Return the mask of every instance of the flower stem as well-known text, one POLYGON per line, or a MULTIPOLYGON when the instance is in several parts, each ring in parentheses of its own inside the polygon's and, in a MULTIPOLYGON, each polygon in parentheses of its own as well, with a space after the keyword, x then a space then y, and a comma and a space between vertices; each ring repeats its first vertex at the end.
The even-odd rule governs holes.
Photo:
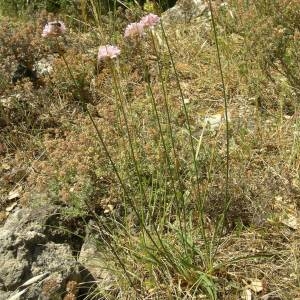
MULTIPOLYGON (((209 0, 209 6, 211 14, 211 19, 213 30, 216 46, 218 62, 218 66, 221 78, 223 95, 224 103, 225 118, 226 128, 226 171, 225 194, 225 204, 219 221, 215 230, 214 235, 212 241, 212 246, 215 241, 217 235, 221 235, 224 228, 226 216, 231 203, 229 192, 229 178, 230 156, 230 152, 229 145, 230 147, 229 130, 228 107, 228 102, 224 77, 219 46, 219 44, 214 13, 211 0, 209 0)), ((215 254, 217 250, 216 248, 215 254)))

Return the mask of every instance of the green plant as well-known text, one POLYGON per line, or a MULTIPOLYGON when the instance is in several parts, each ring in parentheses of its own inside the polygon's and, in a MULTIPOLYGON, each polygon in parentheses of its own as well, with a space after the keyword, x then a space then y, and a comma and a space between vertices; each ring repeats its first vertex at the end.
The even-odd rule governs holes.
POLYGON ((77 6, 76 2, 69 0, 29 0, 31 1, 25 0, 3 0, 0 4, 0 15, 5 16, 17 16, 25 18, 39 11, 43 10, 47 10, 47 12, 55 13, 60 12, 70 13, 77 14, 79 9, 77 6))
MULTIPOLYGON (((299 69, 298 65, 299 55, 299 5, 298 1, 258 1, 254 3, 250 3, 241 1, 232 1, 227 4, 229 5, 218 11, 217 22, 223 26, 227 35, 231 38, 237 38, 233 35, 237 33, 244 42, 243 46, 240 50, 239 54, 241 58, 239 62, 242 77, 246 78, 250 90, 253 94, 260 93, 260 101, 259 106, 270 105, 277 105, 270 103, 271 99, 267 99, 263 92, 266 88, 266 85, 272 84, 277 90, 277 94, 281 89, 281 81, 287 80, 289 87, 291 93, 299 94, 299 69), (256 73, 255 77, 251 76, 256 73), (256 75, 260 72, 260 76, 256 75)), ((284 103, 284 110, 291 109, 291 103, 284 103)))
MULTIPOLYGON (((276 291, 283 300, 297 297, 298 279, 295 273, 297 269, 297 232, 293 216, 297 211, 299 187, 299 123, 294 115, 296 109, 297 87, 288 76, 297 76, 296 49, 291 50, 287 72, 283 71, 279 57, 282 40, 265 36, 273 31, 269 27, 274 21, 293 27, 296 20, 284 13, 279 15, 272 9, 274 3, 241 1, 229 1, 227 6, 213 3, 211 29, 207 19, 198 19, 187 24, 166 24, 147 31, 143 38, 134 41, 123 38, 126 17, 136 22, 140 10, 132 10, 124 15, 120 12, 112 11, 110 17, 95 15, 96 21, 84 16, 85 26, 81 33, 81 20, 69 15, 76 25, 65 37, 46 42, 30 49, 42 53, 54 51, 53 72, 45 80, 43 89, 33 89, 28 82, 23 82, 12 89, 5 72, 2 96, 10 96, 17 111, 9 116, 14 126, 7 126, 4 135, 1 131, 0 151, 13 143, 16 152, 0 166, 1 191, 12 189, 13 173, 10 169, 12 164, 19 166, 30 160, 29 174, 23 185, 27 202, 55 203, 62 207, 60 218, 71 222, 82 218, 99 252, 90 258, 95 269, 106 270, 99 280, 99 290, 93 298, 122 299, 190 299, 197 298, 218 299, 237 299, 252 292, 254 282, 263 289, 254 296, 260 297, 276 291), (118 44, 121 50, 119 57, 96 62, 96 50, 100 39, 102 43, 118 44), (49 116, 57 125, 40 126, 49 116), (27 143, 14 143, 25 131, 27 143), (276 59, 269 64, 270 53, 276 53, 276 59), (16 97, 15 92, 24 96, 22 101, 16 97), (32 104, 37 105, 33 115, 32 104), (280 260, 286 263, 278 265, 280 260)), ((3 49, 1 70, 9 69, 14 54, 3 49)), ((85 1, 87 16, 92 8, 85 1)), ((86 228, 78 228, 78 232, 84 232, 86 228)), ((287 48, 293 47, 289 41, 287 48)))

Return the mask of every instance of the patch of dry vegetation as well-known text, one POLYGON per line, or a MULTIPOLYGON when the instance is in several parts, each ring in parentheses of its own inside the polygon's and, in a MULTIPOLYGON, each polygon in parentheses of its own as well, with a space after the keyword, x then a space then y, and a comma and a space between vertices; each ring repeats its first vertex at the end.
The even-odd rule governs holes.
MULTIPOLYGON (((91 215, 91 209, 100 216, 94 229, 98 235, 99 256, 95 258, 95 265, 110 270, 103 287, 99 282, 100 293, 110 299, 228 299, 247 299, 247 292, 255 299, 295 299, 300 296, 299 275, 299 221, 298 214, 300 201, 299 156, 299 105, 300 9, 298 1, 256 1, 252 3, 234 0, 223 6, 215 6, 223 68, 229 104, 230 128, 230 170, 229 191, 231 202, 222 234, 213 241, 215 225, 224 211, 225 201, 226 138, 221 80, 217 65, 216 50, 210 24, 204 16, 187 24, 171 24, 165 28, 182 89, 196 149, 197 177, 194 171, 187 123, 169 53, 159 29, 156 42, 160 54, 153 50, 151 35, 146 36, 139 48, 130 46, 122 37, 125 15, 116 28, 114 38, 122 50, 116 69, 139 170, 137 175, 128 139, 128 132, 114 84, 114 79, 108 64, 97 65, 96 58, 99 41, 109 41, 106 29, 94 28, 87 32, 78 32, 76 27, 57 45, 40 39, 42 21, 18 23, 8 20, 0 21, 6 29, 0 32, 1 53, 0 149, 1 215, 5 219, 5 208, 16 200, 8 196, 10 191, 23 187, 19 197, 22 205, 46 205, 50 203, 60 204, 68 218, 91 215), (36 85, 26 80, 12 87, 10 77, 20 59, 28 61, 28 67, 49 54, 53 55, 53 72, 39 78, 40 84, 36 85), (86 114, 86 108, 90 111, 105 140, 107 147, 131 198, 142 217, 143 224, 153 235, 156 242, 163 239, 162 248, 156 249, 144 230, 140 220, 135 216, 108 158, 86 114), (171 179, 176 178, 175 186, 178 196, 184 198, 184 207, 178 206, 171 179), (204 204, 204 225, 199 212, 199 198, 204 204), (75 78, 77 85, 71 80, 61 52, 75 78), (180 226, 187 226, 186 236, 181 237, 180 226), (199 232, 200 225, 204 227, 208 241, 199 232), (165 98, 170 110, 170 122, 166 111, 165 98), (140 180, 143 185, 145 198, 141 196, 140 180), (255 290, 252 282, 258 282, 259 288, 255 290), (173 141, 170 137, 169 124, 173 134, 173 141), (160 121, 159 129, 155 107, 160 121), (184 225, 180 224, 185 213, 184 225)), ((127 20, 134 18, 135 12, 127 13, 127 20)), ((41 21, 50 18, 42 14, 41 21)))

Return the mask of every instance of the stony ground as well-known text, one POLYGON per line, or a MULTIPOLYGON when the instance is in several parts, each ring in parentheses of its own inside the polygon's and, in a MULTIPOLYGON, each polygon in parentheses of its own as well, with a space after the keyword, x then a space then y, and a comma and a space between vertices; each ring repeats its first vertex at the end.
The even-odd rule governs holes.
POLYGON ((299 159, 299 91, 297 67, 299 32, 296 21, 297 9, 282 11, 279 16, 258 3, 245 10, 238 0, 214 6, 228 106, 230 169, 228 188, 230 200, 224 227, 218 238, 218 246, 209 248, 198 230, 197 193, 205 199, 203 228, 212 241, 214 230, 226 203, 226 128, 223 89, 208 4, 201 2, 201 6, 186 6, 184 1, 163 15, 168 45, 160 28, 145 37, 138 48, 125 41, 122 35, 127 24, 137 20, 139 12, 132 10, 119 12, 113 24, 107 16, 101 19, 101 27, 61 15, 68 27, 68 35, 54 43, 40 39, 43 26, 50 16, 43 12, 34 20, 17 20, 2 17, 0 40, 1 47, 0 136, 0 221, 0 261, 4 261, 0 273, 0 299, 7 299, 19 293, 20 299, 84 299, 87 295, 92 299, 295 299, 300 299, 299 270, 299 204, 300 194, 299 159), (188 258, 178 232, 178 222, 166 159, 172 148, 172 141, 166 138, 169 152, 164 150, 161 136, 168 136, 169 123, 174 136, 177 157, 171 167, 179 170, 180 178, 176 183, 184 192, 192 253, 188 258), (146 191, 146 199, 142 199, 128 140, 128 134, 115 91, 113 74, 108 64, 97 64, 98 46, 111 42, 123 49, 116 65, 120 89, 124 95, 129 127, 146 191), (140 211, 145 211, 145 222, 154 233, 153 224, 157 224, 167 249, 153 249, 125 197, 87 113, 87 109, 102 133, 128 190, 140 211), (26 79, 13 85, 12 80, 18 69, 24 75, 17 62, 24 58, 33 63, 34 76, 26 72, 26 79), (195 144, 199 187, 197 191, 190 147, 190 136, 195 144), (151 97, 155 99, 163 133, 159 132, 151 97), (170 108, 170 123, 168 119, 164 104, 165 94, 170 108), (189 131, 184 106, 188 112, 191 131, 189 131), (170 266, 166 252, 174 257, 170 266), (69 70, 75 76, 76 84, 70 79, 69 70), (112 23, 115 35, 111 41, 112 23), (177 70, 172 69, 172 58, 177 70), (153 48, 153 39, 159 52, 153 48))

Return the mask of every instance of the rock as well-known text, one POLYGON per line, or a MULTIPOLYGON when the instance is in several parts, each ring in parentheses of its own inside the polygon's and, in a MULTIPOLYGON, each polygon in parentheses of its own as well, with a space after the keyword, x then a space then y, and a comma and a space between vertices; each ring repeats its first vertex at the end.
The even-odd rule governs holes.
POLYGON ((37 74, 32 68, 32 67, 24 63, 20 62, 17 66, 17 67, 13 74, 12 78, 12 82, 14 85, 19 81, 25 78, 29 78, 30 81, 34 83, 37 82, 37 74))
POLYGON ((101 269, 103 269, 98 264, 103 262, 100 255, 99 254, 97 247, 96 241, 88 234, 87 235, 81 249, 80 254, 78 259, 89 271, 96 278, 101 278, 102 273, 101 269))
POLYGON ((68 299, 76 299, 77 294, 80 294, 79 284, 86 281, 86 277, 90 281, 94 281, 94 279, 83 266, 76 260, 71 245, 64 240, 60 242, 51 240, 51 235, 47 226, 50 218, 57 213, 57 208, 49 206, 35 209, 27 208, 18 209, 9 216, 4 225, 0 230, 0 260, 1 264, 0 273, 0 300, 5 299, 23 299, 29 300, 38 299, 44 300, 51 299, 63 299, 64 295, 68 299))
POLYGON ((0 300, 5 300, 9 299, 10 293, 8 292, 6 292, 2 290, 0 290, 0 300))
POLYGON ((35 62, 34 65, 29 65, 23 62, 20 62, 17 66, 12 76, 12 83, 16 86, 17 82, 27 78, 32 82, 35 87, 39 87, 43 85, 43 83, 41 79, 45 76, 47 76, 53 72, 53 64, 54 60, 59 56, 57 55, 48 55, 48 56, 41 59, 35 62))
POLYGON ((98 290, 107 290, 107 291, 115 289, 115 283, 117 279, 114 277, 112 273, 107 270, 107 264, 98 246, 101 244, 101 238, 97 235, 99 234, 99 230, 96 225, 91 220, 86 228, 86 236, 79 255, 78 261, 84 265, 89 274, 90 274, 95 278, 98 290))
POLYGON ((55 55, 49 55, 46 57, 41 59, 35 63, 34 67, 36 72, 37 72, 38 76, 47 76, 53 72, 53 63, 56 57, 55 55))
POLYGON ((162 14, 162 22, 168 25, 169 24, 190 22, 191 20, 201 16, 206 12, 208 12, 208 7, 206 3, 205 4, 203 0, 179 0, 174 7, 171 8, 166 11, 162 14))

